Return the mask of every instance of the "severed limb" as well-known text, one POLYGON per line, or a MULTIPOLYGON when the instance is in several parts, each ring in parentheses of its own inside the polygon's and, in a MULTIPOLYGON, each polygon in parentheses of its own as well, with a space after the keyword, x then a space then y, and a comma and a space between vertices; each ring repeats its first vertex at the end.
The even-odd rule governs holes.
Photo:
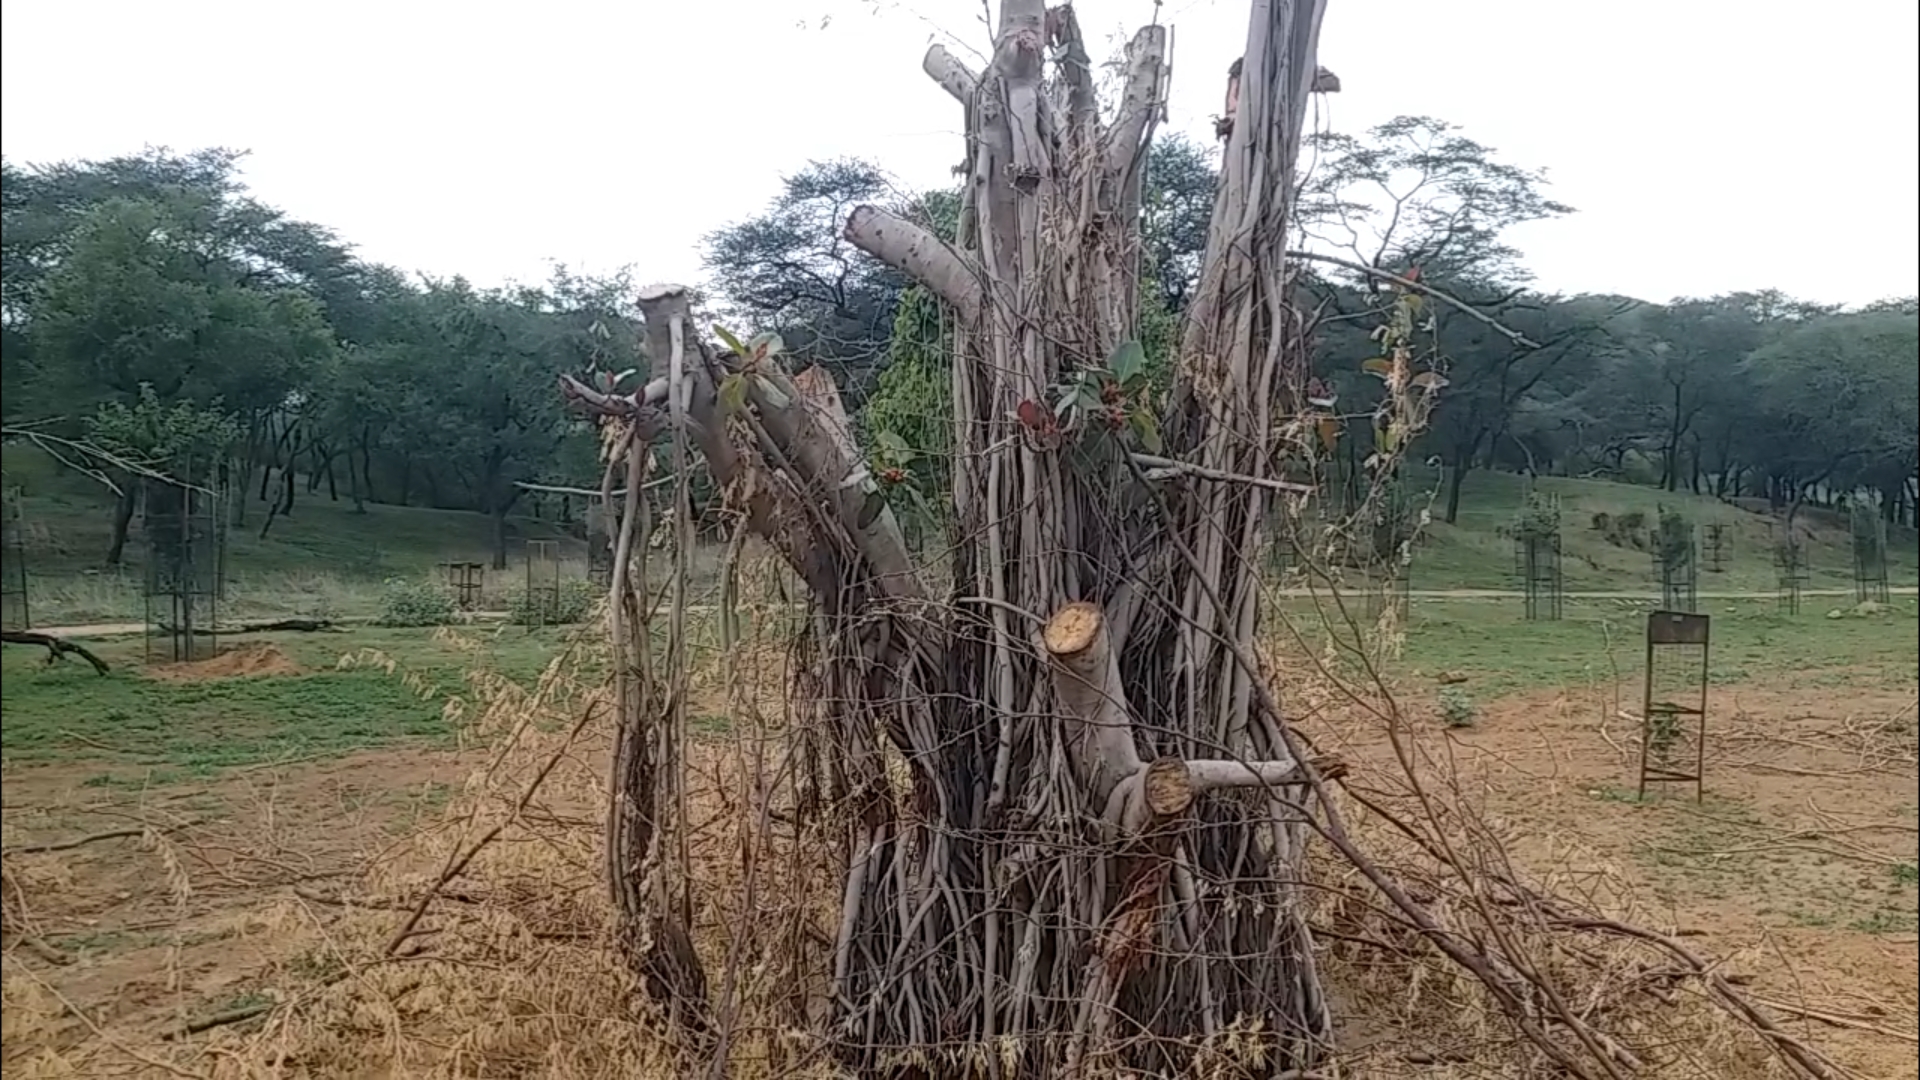
POLYGON ((1039 635, 1042 648, 1050 663, 1057 700, 1065 717, 1067 755, 1094 806, 1104 806, 1118 784, 1142 771, 1142 761, 1135 745, 1132 724, 1122 688, 1117 652, 1111 645, 1103 611, 1094 604, 1075 601, 1054 612, 1039 635))
POLYGON ((871 205, 860 205, 850 213, 842 235, 860 249, 922 284, 969 322, 978 315, 982 294, 974 273, 962 257, 932 233, 898 215, 871 205))
POLYGON ((57 636, 31 631, 0 631, 0 641, 9 644, 20 644, 46 647, 49 651, 48 662, 52 663, 74 654, 89 663, 98 675, 104 676, 109 673, 108 665, 85 647, 57 636))

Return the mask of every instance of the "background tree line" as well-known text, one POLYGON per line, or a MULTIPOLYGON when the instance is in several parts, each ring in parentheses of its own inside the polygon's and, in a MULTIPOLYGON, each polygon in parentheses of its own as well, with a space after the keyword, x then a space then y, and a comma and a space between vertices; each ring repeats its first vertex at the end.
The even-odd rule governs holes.
MULTIPOLYGON (((1603 478, 1729 498, 1763 498, 1776 507, 1869 496, 1891 522, 1913 524, 1920 451, 1920 322, 1912 296, 1848 310, 1763 291, 1652 303, 1624 296, 1560 295, 1538 290, 1507 233, 1514 225, 1574 212, 1545 196, 1545 174, 1510 164, 1442 120, 1406 116, 1357 135, 1323 134, 1314 139, 1315 165, 1300 202, 1301 247, 1320 256, 1301 283, 1301 307, 1319 313, 1311 349, 1313 373, 1335 400, 1373 400, 1360 385, 1382 296, 1378 279, 1355 267, 1413 274, 1472 310, 1436 304, 1425 335, 1449 381, 1415 455, 1442 469, 1444 519, 1455 520, 1475 470, 1490 468, 1603 478)), ((886 196, 885 176, 871 163, 815 162, 793 175, 766 211, 714 233, 706 253, 719 299, 755 325, 774 327, 830 367, 861 409, 862 426, 877 455, 905 453, 927 490, 939 490, 940 462, 927 459, 948 395, 938 306, 839 237, 845 206, 886 196)), ((1210 150, 1176 136, 1155 143, 1146 180, 1142 331, 1151 366, 1162 371, 1204 247, 1214 179, 1210 150)), ((1345 477, 1373 450, 1371 424, 1349 422, 1335 456, 1345 477)), ((939 230, 957 195, 941 192, 905 201, 939 230)))
MULTIPOLYGON (((269 529, 309 497, 475 510, 496 521, 496 563, 505 565, 508 516, 534 499, 521 483, 590 484, 598 474, 594 432, 557 408, 556 373, 644 371, 629 280, 555 271, 544 285, 480 289, 463 280, 426 280, 360 259, 342 237, 257 202, 239 180, 240 154, 216 149, 36 166, 5 163, 0 185, 0 340, 4 418, 185 473, 218 474, 235 492, 235 523, 269 529)), ((1624 297, 1555 295, 1535 289, 1507 229, 1573 211, 1546 197, 1543 174, 1510 164, 1440 120, 1406 117, 1359 134, 1321 134, 1301 199, 1301 246, 1320 256, 1300 283, 1302 306, 1319 314, 1310 354, 1324 394, 1359 402, 1380 293, 1368 267, 1415 274, 1471 309, 1436 304, 1425 332, 1449 382, 1416 454, 1444 470, 1446 519, 1456 516, 1479 468, 1594 476, 1784 505, 1870 491, 1890 521, 1912 524, 1920 456, 1920 315, 1911 296, 1849 311, 1761 291, 1654 304, 1624 297)), ((901 468, 925 496, 943 490, 948 383, 944 315, 933 299, 843 240, 840 227, 852 204, 886 202, 948 236, 959 216, 956 192, 896 192, 876 164, 836 159, 798 168, 766 208, 710 235, 705 253, 712 301, 728 322, 778 333, 798 360, 822 363, 839 381, 877 468, 901 468)), ((1176 136, 1155 144, 1146 181, 1141 333, 1150 373, 1162 378, 1206 238, 1214 177, 1210 149, 1176 136)), ((1351 467, 1371 452, 1371 424, 1347 423, 1334 457, 1351 467)), ((108 562, 118 562, 135 509, 136 485, 123 485, 108 562)))
MULTIPOLYGON (((238 178, 239 154, 217 149, 180 156, 157 150, 105 161, 26 167, 4 164, 4 417, 197 480, 223 480, 241 497, 232 500, 235 523, 270 528, 308 496, 468 509, 493 515, 497 558, 504 566, 506 518, 524 499, 518 482, 591 476, 596 452, 591 430, 561 414, 552 385, 556 372, 634 367, 639 357, 626 280, 580 278, 559 267, 544 286, 479 289, 462 280, 419 280, 354 257, 349 245, 323 227, 291 218, 249 197, 238 178)), ((139 487, 123 483, 108 562, 119 562, 139 487)))

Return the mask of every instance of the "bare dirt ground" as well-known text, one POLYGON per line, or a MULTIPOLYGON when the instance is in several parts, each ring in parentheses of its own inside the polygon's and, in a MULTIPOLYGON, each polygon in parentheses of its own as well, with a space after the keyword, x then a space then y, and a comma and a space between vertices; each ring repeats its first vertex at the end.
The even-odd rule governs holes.
MULTIPOLYGON (((1915 699, 1914 690, 1748 685, 1714 695, 1704 802, 1679 786, 1636 799, 1628 725, 1591 700, 1544 693, 1489 704, 1472 728, 1445 731, 1461 786, 1506 832, 1515 858, 1534 872, 1576 884, 1585 873, 1629 881, 1640 906, 1634 917, 1727 959, 1727 969, 1795 1032, 1873 1080, 1916 1077, 1916 832, 1915 699)), ((9 1075, 107 1075, 168 1075, 158 1056, 178 1039, 257 1022, 283 980, 298 979, 336 911, 329 891, 406 834, 439 827, 446 802, 486 759, 481 753, 399 749, 283 768, 228 771, 208 780, 146 789, 138 776, 84 764, 9 768, 3 784, 8 903, 5 1054, 9 1075)), ((1314 736, 1357 763, 1385 760, 1385 745, 1339 739, 1339 725, 1327 721, 1314 736)))
MULTIPOLYGON (((1915 870, 1920 777, 1915 768, 1915 690, 1746 685, 1716 691, 1710 698, 1704 796, 1696 803, 1693 784, 1654 785, 1643 800, 1637 793, 1637 726, 1587 694, 1539 693, 1494 702, 1468 729, 1443 729, 1435 716, 1430 734, 1445 733, 1455 784, 1436 776, 1499 828, 1511 857, 1533 875, 1557 880, 1563 892, 1581 892, 1583 880, 1609 879, 1608 893, 1633 897, 1632 920, 1726 959, 1726 972, 1798 1034, 1868 1078, 1916 1077, 1917 985, 1915 870)), ((1343 740, 1333 723, 1315 735, 1351 759, 1383 764, 1391 752, 1380 742, 1343 740)))
POLYGON ((236 770, 210 782, 143 789, 138 772, 119 775, 96 764, 9 769, 4 783, 9 897, 7 1059, 42 1044, 66 1049, 104 1038, 132 1047, 161 1041, 227 1013, 256 1010, 268 1001, 275 973, 297 958, 316 933, 286 909, 324 896, 328 882, 351 875, 399 835, 434 821, 451 790, 472 768, 456 753, 412 749, 359 755, 280 770, 236 770), (67 1015, 30 1033, 15 1030, 14 993, 34 990, 54 997, 67 1015))

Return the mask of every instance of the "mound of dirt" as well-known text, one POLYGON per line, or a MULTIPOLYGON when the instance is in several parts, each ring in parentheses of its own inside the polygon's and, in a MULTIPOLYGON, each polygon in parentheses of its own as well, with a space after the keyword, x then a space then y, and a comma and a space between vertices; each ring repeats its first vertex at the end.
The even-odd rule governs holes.
POLYGON ((248 644, 224 649, 214 656, 202 660, 152 666, 145 671, 149 677, 169 681, 193 681, 260 676, 289 676, 302 674, 304 670, 274 644, 248 644))

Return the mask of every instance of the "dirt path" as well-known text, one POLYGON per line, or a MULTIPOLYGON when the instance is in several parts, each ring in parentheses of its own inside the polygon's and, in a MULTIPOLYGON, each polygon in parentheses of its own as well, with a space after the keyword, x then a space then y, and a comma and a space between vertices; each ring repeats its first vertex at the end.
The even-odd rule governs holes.
MULTIPOLYGON (((149 627, 144 623, 128 622, 34 628, 39 632, 60 637, 119 637, 146 633, 149 627)), ((1521 591, 1505 589, 1443 589, 1439 590, 1411 590, 1409 597, 1416 600, 1502 600, 1523 598, 1521 591)), ((1563 593, 1564 599, 1636 601, 1660 599, 1656 591, 1570 591, 1563 593)), ((1696 595, 1699 600, 1751 600, 1774 599, 1775 593, 1759 591, 1700 591, 1696 595)), ((1802 598, 1845 598, 1854 595, 1851 590, 1839 589, 1802 590, 1802 598)), ((506 621, 509 612, 473 612, 467 617, 471 622, 485 623, 506 621)), ((1920 587, 1898 586, 1888 589, 1891 596, 1920 596, 1920 587)), ((1306 598, 1317 594, 1307 589, 1285 589, 1278 594, 1287 598, 1306 598)), ((715 605, 689 605, 690 614, 714 611, 715 605)), ((366 619, 335 619, 342 625, 369 624, 366 619)))

